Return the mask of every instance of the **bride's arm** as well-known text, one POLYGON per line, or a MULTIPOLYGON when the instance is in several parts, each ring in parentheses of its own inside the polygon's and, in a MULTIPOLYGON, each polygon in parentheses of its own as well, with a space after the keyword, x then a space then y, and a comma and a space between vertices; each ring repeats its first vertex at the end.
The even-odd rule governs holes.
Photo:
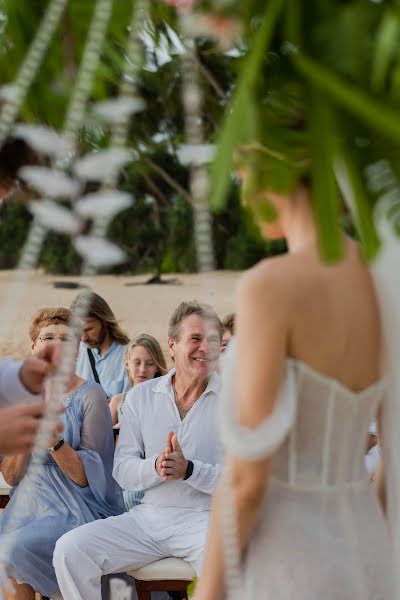
MULTIPOLYGON (((259 517, 267 480, 269 461, 263 461, 259 463, 242 462, 231 457, 226 458, 232 463, 233 471, 233 492, 235 496, 236 513, 238 518, 239 540, 242 551, 259 517), (250 470, 253 474, 243 478, 238 474, 244 470, 250 470)), ((222 513, 224 509, 224 489, 219 485, 213 500, 211 520, 204 562, 202 568, 202 572, 196 587, 195 600, 222 600, 224 592, 224 549, 221 529, 222 513)))
MULTIPOLYGON (((236 397, 240 423, 253 430, 272 414, 275 407, 282 380, 286 356, 290 309, 286 298, 289 292, 276 269, 269 269, 266 263, 245 275, 238 289, 237 308, 237 378, 235 383, 236 397)), ((271 457, 267 457, 256 461, 245 461, 235 456, 228 456, 226 460, 230 462, 233 479, 233 491, 237 513, 240 550, 244 550, 259 516, 267 486, 271 457)), ((221 513, 224 509, 223 490, 220 482, 214 499, 209 536, 203 568, 197 587, 195 596, 195 600, 222 600, 224 587, 223 574, 223 546, 221 530, 221 513)))

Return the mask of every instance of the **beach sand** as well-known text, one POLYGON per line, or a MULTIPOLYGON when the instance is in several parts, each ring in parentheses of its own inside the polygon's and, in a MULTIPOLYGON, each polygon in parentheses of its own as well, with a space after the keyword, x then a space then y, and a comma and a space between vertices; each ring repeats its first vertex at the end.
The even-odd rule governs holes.
MULTIPOLYGON (((193 274, 170 274, 162 276, 165 281, 174 280, 176 283, 144 285, 151 275, 129 276, 97 275, 89 280, 90 287, 108 302, 122 326, 131 338, 140 333, 147 333, 157 337, 167 357, 167 330, 169 317, 174 309, 181 301, 194 299, 211 304, 216 310, 221 318, 234 309, 234 292, 240 273, 236 272, 219 271, 203 275, 193 274)), ((36 271, 12 293, 15 276, 14 271, 0 271, 0 357, 11 356, 15 358, 24 358, 30 354, 29 325, 34 312, 39 308, 47 306, 64 306, 69 307, 79 290, 53 287, 55 282, 80 282, 80 277, 51 275, 47 275, 40 271, 36 271)))

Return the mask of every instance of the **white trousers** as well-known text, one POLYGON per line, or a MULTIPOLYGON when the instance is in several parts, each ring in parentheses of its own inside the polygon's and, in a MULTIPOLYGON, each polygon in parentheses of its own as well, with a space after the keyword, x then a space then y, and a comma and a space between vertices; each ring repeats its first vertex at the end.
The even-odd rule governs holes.
POLYGON ((101 575, 122 572, 136 569, 166 557, 176 557, 186 559, 198 574, 204 553, 210 513, 206 511, 197 513, 186 509, 160 509, 161 518, 156 526, 157 507, 149 514, 149 507, 138 505, 122 515, 92 522, 72 530, 61 537, 56 544, 53 561, 61 594, 64 600, 101 600, 101 575), (176 531, 171 534, 174 522, 174 515, 176 515, 176 531))

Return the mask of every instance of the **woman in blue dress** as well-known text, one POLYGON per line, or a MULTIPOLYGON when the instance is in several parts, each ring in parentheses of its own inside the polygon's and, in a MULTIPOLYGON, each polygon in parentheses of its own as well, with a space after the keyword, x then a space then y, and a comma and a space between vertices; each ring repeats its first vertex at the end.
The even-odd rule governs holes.
MULTIPOLYGON (((29 454, 5 457, 0 464, 0 469, 6 481, 14 486, 10 500, 0 520, 0 559, 16 591, 4 591, 6 600, 34 600, 36 591, 50 598, 58 593, 58 587, 52 563, 52 556, 56 541, 67 531, 93 520, 119 514, 123 511, 122 493, 112 476, 114 445, 111 419, 107 399, 100 385, 86 381, 72 374, 63 402, 65 410, 63 414, 64 430, 61 439, 57 434, 39 475, 31 482, 29 496, 18 484, 25 475, 30 458, 29 454), (18 520, 13 515, 13 508, 18 499, 18 520), (4 555, 9 541, 13 542, 12 551, 4 555)), ((78 354, 80 332, 70 325, 72 314, 68 308, 44 308, 35 313, 30 329, 32 353, 38 352, 44 345, 57 341, 75 343, 78 354)))

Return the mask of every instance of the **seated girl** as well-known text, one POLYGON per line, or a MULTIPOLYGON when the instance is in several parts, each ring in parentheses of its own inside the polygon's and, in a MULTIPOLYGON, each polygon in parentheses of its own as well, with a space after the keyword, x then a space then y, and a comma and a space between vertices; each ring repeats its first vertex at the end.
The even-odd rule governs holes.
MULTIPOLYGON (((147 380, 164 375, 167 371, 166 362, 159 343, 155 338, 147 334, 140 334, 131 341, 127 347, 124 360, 129 379, 132 387, 147 380)), ((119 427, 123 417, 123 412, 124 404, 127 392, 112 396, 109 404, 114 427, 119 427)), ((123 493, 126 510, 128 510, 140 502, 143 497, 143 491, 125 490, 123 493)))

